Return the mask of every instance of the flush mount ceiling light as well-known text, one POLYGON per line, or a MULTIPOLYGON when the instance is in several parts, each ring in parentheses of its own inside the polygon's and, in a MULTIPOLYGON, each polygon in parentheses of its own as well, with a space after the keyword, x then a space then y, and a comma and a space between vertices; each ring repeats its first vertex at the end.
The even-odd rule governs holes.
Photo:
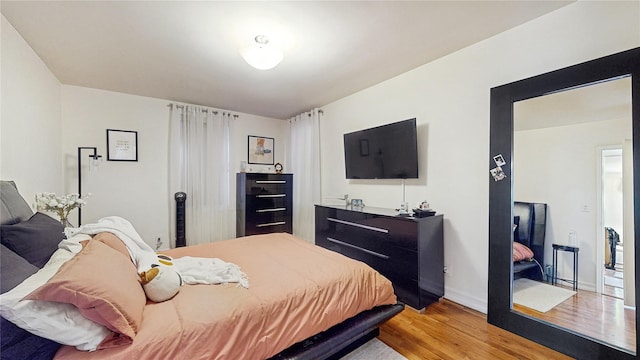
POLYGON ((269 45, 269 38, 264 35, 259 35, 255 37, 255 43, 243 50, 241 54, 247 63, 256 69, 265 70, 271 69, 278 65, 283 60, 283 55, 281 51, 273 46, 269 45))

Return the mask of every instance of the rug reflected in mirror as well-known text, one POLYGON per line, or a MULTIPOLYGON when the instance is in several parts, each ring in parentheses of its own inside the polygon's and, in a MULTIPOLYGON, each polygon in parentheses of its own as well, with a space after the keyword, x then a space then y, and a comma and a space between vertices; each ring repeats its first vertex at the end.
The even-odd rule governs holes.
POLYGON ((384 343, 376 338, 373 338, 366 343, 340 359, 341 360, 371 360, 375 359, 384 360, 407 360, 406 358, 384 343))
POLYGON ((522 278, 513 281, 513 303, 518 304, 543 313, 547 312, 577 293, 568 289, 529 279, 522 278))

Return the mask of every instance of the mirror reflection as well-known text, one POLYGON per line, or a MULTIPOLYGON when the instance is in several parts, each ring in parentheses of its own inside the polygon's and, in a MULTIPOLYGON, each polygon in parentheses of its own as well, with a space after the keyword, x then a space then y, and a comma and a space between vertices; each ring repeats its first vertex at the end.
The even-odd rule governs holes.
POLYGON ((514 103, 513 187, 514 209, 513 275, 512 300, 514 310, 620 348, 636 352, 635 319, 635 295, 633 231, 631 78, 626 77, 525 100, 514 103))

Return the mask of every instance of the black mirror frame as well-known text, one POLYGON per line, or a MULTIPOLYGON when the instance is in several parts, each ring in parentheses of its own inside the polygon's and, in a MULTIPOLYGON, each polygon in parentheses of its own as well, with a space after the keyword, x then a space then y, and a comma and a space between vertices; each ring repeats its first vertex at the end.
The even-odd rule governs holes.
MULTIPOLYGON (((494 325, 576 358, 633 359, 637 357, 625 349, 618 348, 513 310, 511 294, 512 278, 512 248, 513 188, 512 165, 514 130, 513 115, 513 104, 518 101, 611 79, 632 76, 632 133, 634 186, 633 187, 634 201, 635 261, 635 296, 637 305, 640 275, 640 215, 640 47, 500 86, 491 89, 489 169, 495 167, 493 157, 501 153, 506 163, 503 168, 506 178, 500 181, 490 180, 489 225, 488 322, 494 325)), ((638 344, 638 326, 640 322, 636 310, 636 344, 638 344)))

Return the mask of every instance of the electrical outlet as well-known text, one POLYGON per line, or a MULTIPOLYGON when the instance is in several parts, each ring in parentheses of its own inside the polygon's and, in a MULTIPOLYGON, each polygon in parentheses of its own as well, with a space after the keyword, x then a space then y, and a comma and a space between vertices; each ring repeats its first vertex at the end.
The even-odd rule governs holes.
POLYGON ((157 239, 156 244, 155 250, 160 250, 163 246, 163 242, 161 236, 156 236, 157 239))

